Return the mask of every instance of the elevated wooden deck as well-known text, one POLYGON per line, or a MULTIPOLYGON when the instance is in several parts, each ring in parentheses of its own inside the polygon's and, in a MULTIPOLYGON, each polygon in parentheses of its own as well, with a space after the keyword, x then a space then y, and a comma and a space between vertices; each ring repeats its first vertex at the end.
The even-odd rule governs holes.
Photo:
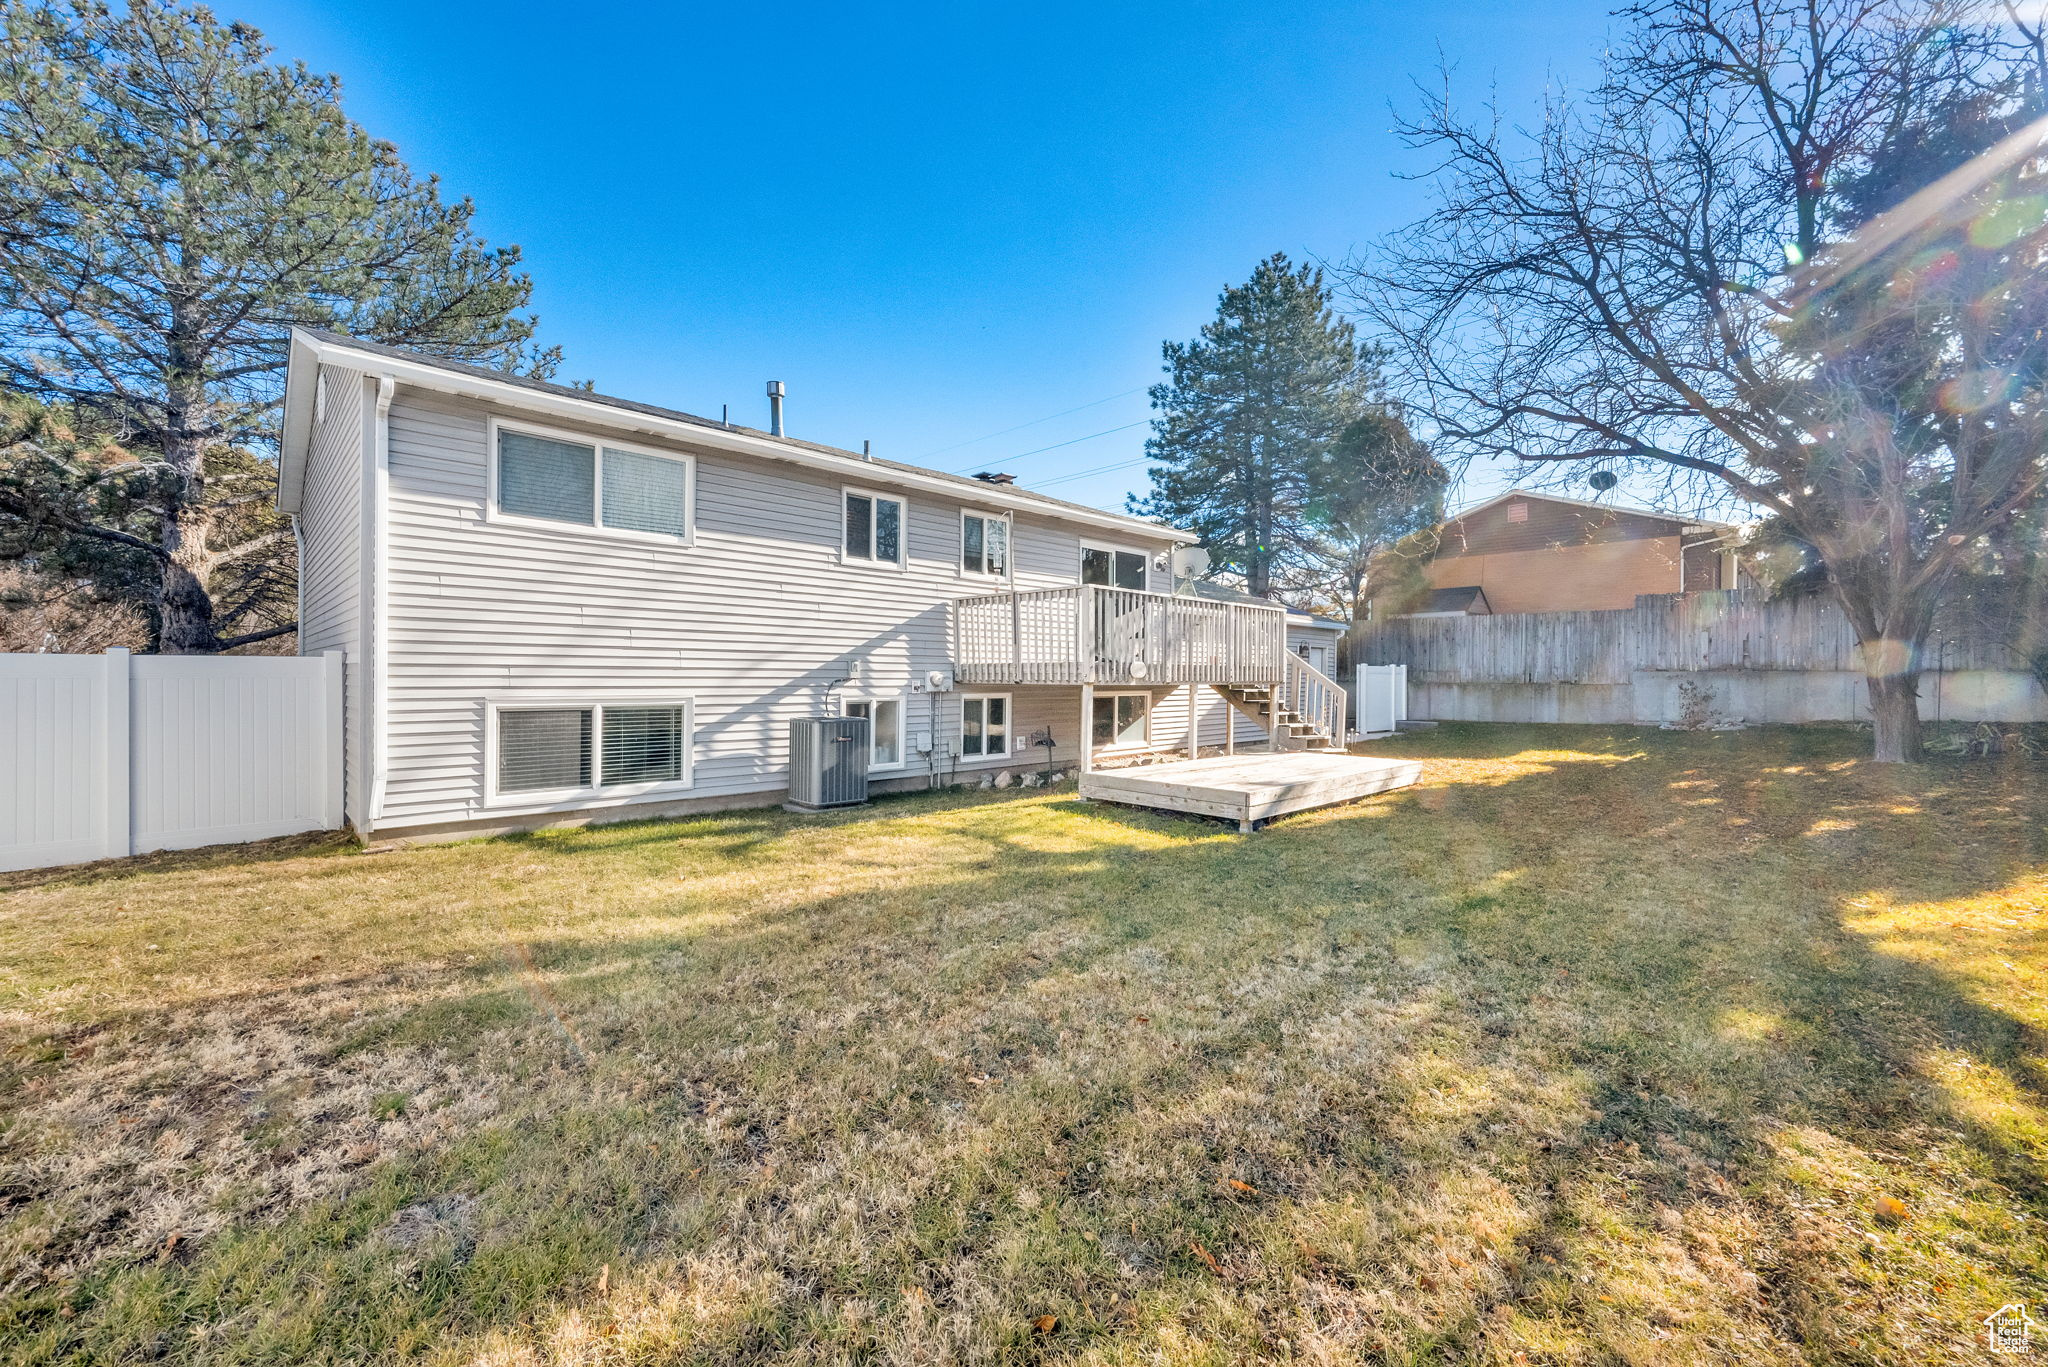
POLYGON ((1336 804, 1414 784, 1421 778, 1421 765, 1414 761, 1381 759, 1340 753, 1301 750, 1209 758, 1081 774, 1079 790, 1082 797, 1162 810, 1191 813, 1237 821, 1240 831, 1252 831, 1256 822, 1294 812, 1336 804))

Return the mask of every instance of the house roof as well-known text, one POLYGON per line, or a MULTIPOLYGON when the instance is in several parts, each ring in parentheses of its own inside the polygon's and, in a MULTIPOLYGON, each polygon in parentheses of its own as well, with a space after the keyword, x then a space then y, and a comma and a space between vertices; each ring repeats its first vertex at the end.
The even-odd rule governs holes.
POLYGON ((1316 615, 1213 582, 1197 582, 1191 585, 1191 593, 1217 601, 1246 603, 1285 607, 1289 625, 1312 629, 1325 629, 1340 632, 1346 629, 1344 623, 1316 615))
POLYGON ((1518 497, 1631 516, 1683 523, 1686 531, 1735 530, 1739 524, 1706 520, 1672 512, 1578 499, 1518 488, 1514 488, 1464 508, 1445 521, 1455 522, 1485 509, 1518 497))
POLYGON ((688 413, 525 377, 311 328, 293 328, 291 336, 277 506, 290 513, 298 510, 313 419, 314 388, 319 365, 328 362, 406 384, 467 396, 513 408, 659 435, 725 451, 787 461, 873 481, 884 474, 888 483, 939 492, 994 509, 1041 512, 1102 528, 1192 543, 1196 535, 1158 523, 1062 500, 1013 485, 998 484, 722 422, 688 413))
POLYGON ((1476 585, 1437 588, 1433 591, 1422 607, 1417 609, 1417 613, 1471 613, 1476 606, 1481 613, 1491 612, 1482 587, 1476 585))

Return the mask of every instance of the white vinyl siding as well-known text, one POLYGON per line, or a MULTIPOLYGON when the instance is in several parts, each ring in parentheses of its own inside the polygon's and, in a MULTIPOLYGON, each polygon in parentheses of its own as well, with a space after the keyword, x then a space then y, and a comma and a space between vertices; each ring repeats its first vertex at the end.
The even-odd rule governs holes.
POLYGON ((334 648, 344 651, 344 812, 360 830, 367 825, 367 665, 371 628, 365 544, 371 401, 364 375, 332 366, 322 368, 317 380, 318 396, 297 523, 301 548, 299 653, 311 656, 334 648))
MULTIPOLYGON (((923 774, 927 759, 911 742, 928 736, 948 772, 1042 764, 1046 755, 1021 743, 1036 730, 1051 729, 1057 764, 1074 763, 1082 728, 1079 689, 1013 688, 1012 756, 961 756, 958 693, 908 693, 912 682, 952 664, 947 603, 961 595, 961 515, 975 491, 954 502, 920 494, 904 498, 902 568, 887 575, 850 573, 842 562, 845 483, 829 473, 758 457, 663 447, 651 453, 694 457, 690 543, 492 515, 492 409, 401 385, 390 412, 388 764, 383 829, 394 830, 490 817, 505 809, 490 793, 491 705, 576 706, 691 698, 693 731, 689 799, 768 801, 786 787, 789 720, 834 711, 837 696, 901 698, 906 778, 923 774)), ((1017 513, 1011 547, 1019 590, 1072 585, 1085 529, 1050 514, 1017 513)), ((613 794, 574 804, 595 809, 658 799, 613 794)), ((586 444, 616 446, 608 434, 590 432, 586 444)))

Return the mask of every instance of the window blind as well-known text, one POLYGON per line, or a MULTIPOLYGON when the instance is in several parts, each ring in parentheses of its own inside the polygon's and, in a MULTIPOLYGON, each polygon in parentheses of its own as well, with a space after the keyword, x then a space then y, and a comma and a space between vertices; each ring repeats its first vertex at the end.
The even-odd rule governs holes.
POLYGON ((499 763, 498 790, 510 792, 587 788, 591 786, 592 748, 592 712, 588 709, 519 709, 498 712, 499 763))
POLYGON ((510 430, 499 431, 498 501, 506 513, 584 524, 594 523, 595 448, 510 430))
POLYGON ((681 461, 606 448, 602 462, 602 517, 604 526, 680 537, 686 534, 687 466, 681 461))
POLYGON ((1008 523, 1006 519, 992 518, 987 520, 987 547, 986 566, 987 572, 993 575, 1003 575, 1007 573, 1008 547, 1008 523))
POLYGON ((680 781, 684 774, 684 709, 679 706, 657 707, 604 707, 602 723, 602 781, 605 786, 680 781))

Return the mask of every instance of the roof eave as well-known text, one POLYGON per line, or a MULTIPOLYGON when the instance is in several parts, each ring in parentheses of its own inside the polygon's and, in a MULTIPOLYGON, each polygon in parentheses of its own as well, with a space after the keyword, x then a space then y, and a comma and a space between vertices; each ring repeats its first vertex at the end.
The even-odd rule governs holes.
POLYGON ((292 512, 285 504, 284 476, 291 468, 293 422, 296 415, 305 429, 297 448, 296 467, 302 478, 305 442, 310 438, 312 392, 306 391, 295 408, 290 383, 302 352, 314 363, 302 368, 316 372, 318 364, 333 361, 421 388, 486 401, 506 407, 670 439, 722 451, 784 461, 872 482, 881 481, 1006 510, 1067 520, 1127 534, 1137 532, 1191 545, 1200 539, 1192 532, 1117 514, 1010 493, 1004 485, 971 485, 934 472, 918 472, 893 464, 882 468, 850 452, 838 454, 745 431, 709 426, 442 369, 427 362, 362 350, 294 329, 287 387, 285 462, 280 471, 280 507, 292 512))

